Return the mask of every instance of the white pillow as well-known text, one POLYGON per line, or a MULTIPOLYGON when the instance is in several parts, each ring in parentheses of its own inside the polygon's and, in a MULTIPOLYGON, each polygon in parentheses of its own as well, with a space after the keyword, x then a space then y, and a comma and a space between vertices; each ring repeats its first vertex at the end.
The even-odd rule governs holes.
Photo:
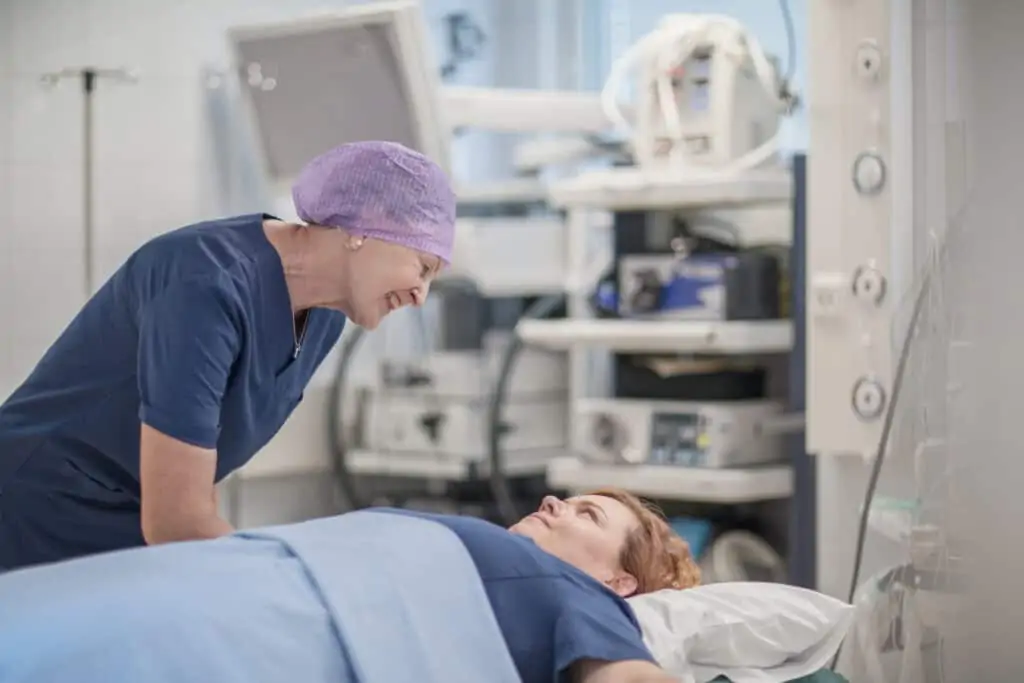
POLYGON ((665 590, 633 597, 628 600, 640 623, 645 643, 661 666, 671 675, 703 683, 723 675, 734 683, 785 683, 811 674, 825 667, 838 649, 853 620, 854 606, 816 591, 783 584, 754 582, 727 582, 707 585, 685 590, 665 590))

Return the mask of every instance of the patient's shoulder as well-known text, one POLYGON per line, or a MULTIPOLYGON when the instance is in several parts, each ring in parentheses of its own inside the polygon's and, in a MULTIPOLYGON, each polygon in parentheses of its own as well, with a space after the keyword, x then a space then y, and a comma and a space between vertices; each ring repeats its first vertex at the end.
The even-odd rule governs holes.
POLYGON ((482 580, 486 582, 510 578, 522 579, 559 576, 561 568, 557 559, 541 550, 529 539, 513 533, 498 525, 479 518, 386 508, 375 508, 376 512, 405 515, 432 520, 449 528, 460 540, 472 559, 482 580))
POLYGON ((479 519, 464 517, 453 520, 451 528, 460 538, 476 565, 483 581, 507 579, 552 578, 560 576, 562 572, 561 562, 541 549, 530 539, 510 532, 501 526, 479 519))

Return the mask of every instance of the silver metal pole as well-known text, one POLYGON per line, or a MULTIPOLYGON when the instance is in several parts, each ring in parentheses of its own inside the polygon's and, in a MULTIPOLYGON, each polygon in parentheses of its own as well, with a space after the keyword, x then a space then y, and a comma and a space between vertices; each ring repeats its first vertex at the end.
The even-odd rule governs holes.
POLYGON ((94 281, 94 227, 93 194, 93 96, 95 90, 96 72, 90 69, 82 71, 83 97, 83 235, 84 284, 86 301, 92 296, 94 281))
POLYGON ((133 83, 137 81, 137 73, 131 70, 121 69, 102 69, 86 67, 84 68, 69 68, 43 75, 41 79, 44 84, 52 87, 67 79, 75 78, 81 82, 83 91, 83 113, 82 117, 83 135, 83 256, 85 297, 87 301, 94 292, 94 260, 95 238, 94 230, 93 145, 94 130, 93 99, 98 80, 104 78, 123 83, 133 83))

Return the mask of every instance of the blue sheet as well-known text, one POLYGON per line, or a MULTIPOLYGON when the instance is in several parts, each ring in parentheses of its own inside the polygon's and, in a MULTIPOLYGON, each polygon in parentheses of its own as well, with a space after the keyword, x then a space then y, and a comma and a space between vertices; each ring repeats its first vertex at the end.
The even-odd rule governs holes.
POLYGON ((448 529, 431 521, 366 511, 304 523, 245 532, 216 541, 185 543, 126 551, 0 575, 0 679, 6 683, 187 683, 212 680, 221 683, 408 683, 518 683, 518 678, 474 566, 460 541, 448 529))

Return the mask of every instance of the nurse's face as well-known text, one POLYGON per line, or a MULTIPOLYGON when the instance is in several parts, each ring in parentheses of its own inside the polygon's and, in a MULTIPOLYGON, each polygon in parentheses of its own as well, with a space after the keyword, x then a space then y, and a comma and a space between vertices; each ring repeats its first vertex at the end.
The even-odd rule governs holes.
POLYGON ((543 550, 569 563, 607 585, 621 595, 631 595, 636 589, 636 578, 626 573, 621 564, 622 553, 630 534, 639 527, 639 520, 627 506, 609 497, 596 495, 587 495, 561 500, 552 496, 545 497, 537 511, 521 520, 510 528, 511 532, 529 537, 543 550))
POLYGON ((379 240, 366 238, 355 251, 349 263, 347 288, 349 292, 346 314, 352 322, 368 330, 374 330, 383 318, 393 311, 408 305, 420 306, 425 302, 432 281, 440 269, 441 261, 437 257, 406 247, 379 240))

